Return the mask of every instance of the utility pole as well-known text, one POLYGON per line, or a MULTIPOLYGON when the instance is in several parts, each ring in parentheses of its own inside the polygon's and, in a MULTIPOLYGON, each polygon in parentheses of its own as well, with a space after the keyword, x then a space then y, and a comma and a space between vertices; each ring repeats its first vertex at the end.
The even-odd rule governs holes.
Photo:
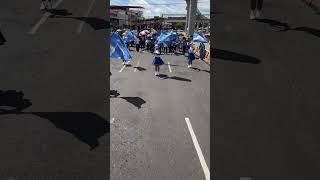
POLYGON ((189 37, 193 35, 195 27, 195 23, 197 10, 197 0, 188 0, 189 2, 189 7, 187 11, 188 16, 187 29, 187 33, 189 37))
POLYGON ((189 5, 191 0, 185 0, 187 5, 186 8, 187 12, 186 19, 185 28, 185 32, 188 32, 188 28, 189 14, 189 5))

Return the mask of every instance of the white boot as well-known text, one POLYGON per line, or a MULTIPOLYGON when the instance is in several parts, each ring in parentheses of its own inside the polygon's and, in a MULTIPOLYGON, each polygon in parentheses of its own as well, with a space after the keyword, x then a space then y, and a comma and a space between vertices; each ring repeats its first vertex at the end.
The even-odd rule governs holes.
POLYGON ((44 2, 42 1, 40 5, 40 10, 44 10, 45 8, 44 2))
POLYGON ((254 13, 255 12, 251 10, 250 15, 250 19, 253 20, 256 18, 254 13))
POLYGON ((258 18, 262 15, 261 14, 259 10, 256 10, 256 12, 255 17, 258 18))

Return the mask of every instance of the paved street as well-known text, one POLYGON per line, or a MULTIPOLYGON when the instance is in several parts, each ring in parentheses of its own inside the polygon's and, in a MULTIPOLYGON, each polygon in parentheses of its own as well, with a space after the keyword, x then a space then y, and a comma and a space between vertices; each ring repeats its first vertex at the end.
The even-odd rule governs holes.
POLYGON ((61 0, 53 0, 53 6, 57 8, 50 13, 43 13, 39 11, 40 1, 2 0, 0 10, 0 27, 7 41, 4 45, 0 46, 0 88, 1 92, 0 121, 0 179, 12 177, 16 179, 81 179, 86 180, 91 179, 108 179, 109 175, 108 159, 109 155, 109 148, 108 109, 106 105, 108 85, 105 78, 109 73, 106 66, 106 33, 107 23, 104 19, 106 15, 106 5, 104 1, 86 0, 81 1, 61 0), (8 111, 8 105, 22 108, 24 112, 16 114, 8 111), (21 91, 25 94, 23 98, 15 91, 21 91), (32 104, 27 109, 28 101, 32 104))
POLYGON ((133 57, 130 66, 123 67, 121 60, 111 58, 110 67, 112 74, 110 81, 111 94, 115 95, 110 97, 111 125, 111 178, 117 180, 130 179, 154 179, 197 180, 206 179, 204 168, 200 162, 205 162, 209 170, 210 168, 210 72, 210 66, 200 60, 195 60, 193 65, 194 69, 187 68, 187 58, 183 56, 169 55, 161 55, 166 64, 160 67, 161 78, 154 75, 154 66, 151 64, 152 56, 149 52, 138 53, 131 50, 133 57), (203 161, 199 152, 195 147, 195 143, 194 138, 196 138, 202 153, 203 161), (191 130, 195 136, 191 136, 191 130), (187 122, 190 122, 189 127, 187 122))
POLYGON ((211 131, 212 145, 214 154, 211 155, 214 169, 213 175, 214 179, 224 180, 239 179, 243 177, 249 177, 253 180, 287 179, 294 180, 320 179, 319 122, 320 111, 319 80, 320 74, 318 69, 320 65, 319 58, 320 29, 319 16, 315 14, 300 1, 285 0, 281 1, 273 0, 265 0, 261 20, 257 21, 249 21, 249 1, 227 0, 217 0, 214 5, 216 13, 214 16, 215 22, 214 26, 215 32, 213 55, 215 56, 213 88, 213 105, 214 111, 212 115, 214 119, 211 131))

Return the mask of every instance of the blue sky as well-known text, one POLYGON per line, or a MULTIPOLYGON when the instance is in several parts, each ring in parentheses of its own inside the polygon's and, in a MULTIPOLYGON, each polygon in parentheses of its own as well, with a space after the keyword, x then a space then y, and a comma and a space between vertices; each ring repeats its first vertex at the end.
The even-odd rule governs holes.
MULTIPOLYGON (((162 13, 167 14, 186 14, 186 5, 184 0, 174 0, 176 1, 168 0, 111 0, 111 5, 133 5, 142 6, 145 8, 144 12, 144 16, 147 17, 160 16, 162 13)), ((210 12, 210 0, 198 0, 198 8, 201 12, 205 14, 209 14, 210 12)))

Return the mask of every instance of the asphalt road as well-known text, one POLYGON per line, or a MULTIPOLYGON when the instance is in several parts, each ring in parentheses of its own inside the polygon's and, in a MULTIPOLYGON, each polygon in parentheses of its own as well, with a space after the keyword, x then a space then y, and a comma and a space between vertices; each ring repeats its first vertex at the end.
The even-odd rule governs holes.
POLYGON ((0 179, 12 177, 16 179, 81 179, 85 180, 92 179, 109 179, 109 136, 108 109, 106 105, 108 85, 106 79, 109 72, 106 66, 106 33, 107 23, 105 19, 106 5, 104 1, 86 0, 81 1, 61 0, 52 1, 56 9, 47 15, 39 11, 40 1, 30 1, 2 0, 0 10, 0 25, 7 42, 0 47, 0 88, 2 92, 0 96, 0 140, 1 144, 0 153, 0 179), (17 114, 3 110, 8 110, 9 106, 21 107, 23 111, 17 114), (23 91, 23 97, 15 91, 23 91), (28 100, 32 105, 28 107, 28 100))
POLYGON ((261 20, 257 21, 249 20, 249 1, 227 0, 216 0, 214 6, 217 13, 214 17, 215 36, 213 53, 215 57, 213 87, 213 116, 214 120, 211 131, 212 145, 214 154, 211 155, 214 169, 212 173, 215 179, 224 180, 239 179, 243 177, 249 177, 253 180, 287 179, 292 180, 320 179, 320 144, 319 121, 320 111, 319 80, 320 74, 318 69, 320 64, 319 60, 320 26, 319 15, 315 14, 299 0, 265 0, 261 20))
POLYGON ((197 180, 206 179, 204 171, 202 166, 189 129, 185 119, 188 118, 208 168, 210 168, 210 66, 200 60, 195 60, 193 67, 196 69, 187 69, 187 58, 183 56, 169 55, 163 55, 162 57, 166 64, 160 67, 161 78, 154 75, 154 67, 151 63, 152 58, 152 54, 148 52, 139 53, 132 51, 133 58, 129 66, 123 67, 121 60, 115 59, 111 59, 110 64, 112 75, 110 79, 110 87, 112 96, 110 97, 111 139, 111 178, 117 180, 130 179, 154 179, 197 180))

